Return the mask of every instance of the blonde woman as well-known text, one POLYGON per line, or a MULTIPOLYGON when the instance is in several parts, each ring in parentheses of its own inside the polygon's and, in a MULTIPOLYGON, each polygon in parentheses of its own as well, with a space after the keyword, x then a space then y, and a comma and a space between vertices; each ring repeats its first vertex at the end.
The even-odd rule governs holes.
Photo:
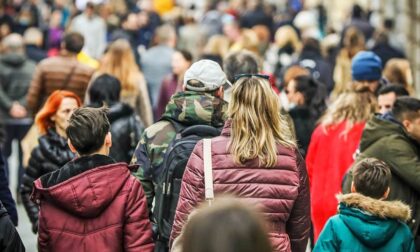
MULTIPOLYGON (((305 251, 310 228, 309 195, 309 188, 305 162, 297 150, 296 143, 284 118, 280 116, 280 106, 278 97, 272 89, 268 81, 268 76, 260 75, 239 75, 236 79, 228 112, 230 118, 226 123, 220 137, 212 139, 211 153, 212 157, 214 192, 216 196, 220 194, 230 194, 244 199, 250 204, 258 206, 269 223, 269 237, 274 251, 305 251)), ((171 241, 178 236, 189 214, 204 198, 203 144, 201 140, 196 146, 188 162, 183 178, 180 195, 172 231, 171 241)))
MULTIPOLYGON (((121 101, 130 105, 140 117, 146 128, 153 123, 153 115, 147 87, 145 79, 142 73, 137 66, 132 49, 128 41, 123 39, 119 39, 111 43, 107 51, 103 57, 99 69, 95 74, 92 81, 102 74, 108 74, 117 78, 121 84, 121 101)), ((85 103, 89 103, 89 97, 85 97, 85 103)))
POLYGON ((226 36, 222 35, 215 35, 211 37, 210 37, 203 50, 203 54, 208 55, 212 55, 220 57, 222 60, 228 53, 230 44, 229 40, 226 36))
POLYGON ((365 46, 365 41, 363 33, 359 29, 355 27, 351 27, 346 30, 344 37, 343 42, 344 47, 340 51, 336 59, 336 64, 334 70, 333 76, 335 84, 332 94, 333 98, 337 97, 340 94, 351 89, 352 80, 351 75, 351 62, 353 57, 360 51, 364 50, 365 46))
POLYGON ((310 186, 311 198, 311 210, 315 241, 319 235, 328 218, 336 214, 337 208, 337 202, 335 195, 341 191, 341 183, 344 175, 353 162, 355 153, 358 147, 366 121, 373 115, 377 107, 374 95, 366 89, 356 92, 346 92, 341 94, 337 98, 329 107, 324 115, 320 120, 320 124, 316 127, 312 135, 306 159, 309 177, 311 182, 310 186))
POLYGON ((272 45, 267 51, 265 56, 266 60, 264 64, 264 68, 267 72, 275 74, 276 77, 280 79, 284 73, 285 69, 290 66, 293 62, 297 60, 299 54, 302 47, 302 44, 295 30, 290 25, 285 25, 278 28, 275 34, 275 41, 272 45))
POLYGON ((415 90, 414 89, 413 83, 412 74, 409 61, 405 59, 404 59, 395 58, 391 59, 387 62, 383 71, 383 76, 392 84, 398 85, 402 85, 406 90, 408 90, 411 95, 414 95, 415 90))

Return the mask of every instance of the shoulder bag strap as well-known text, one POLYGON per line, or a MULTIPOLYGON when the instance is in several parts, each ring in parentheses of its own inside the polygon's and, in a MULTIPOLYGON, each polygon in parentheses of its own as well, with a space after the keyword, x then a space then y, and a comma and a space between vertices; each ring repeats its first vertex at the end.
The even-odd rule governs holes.
POLYGON ((204 167, 204 172, 205 192, 205 200, 208 201, 208 202, 210 206, 213 199, 214 199, 213 180, 212 168, 211 149, 211 139, 203 139, 203 143, 204 167))
POLYGON ((77 63, 75 63, 71 69, 71 70, 68 75, 67 75, 65 80, 63 82, 63 86, 62 84, 61 90, 66 90, 67 87, 70 81, 72 76, 74 73, 77 66, 77 63))

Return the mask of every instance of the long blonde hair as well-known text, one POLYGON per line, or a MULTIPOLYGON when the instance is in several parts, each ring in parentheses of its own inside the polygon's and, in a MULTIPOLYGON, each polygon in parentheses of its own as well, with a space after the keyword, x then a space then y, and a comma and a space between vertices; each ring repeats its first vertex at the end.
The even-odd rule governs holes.
POLYGON ((405 59, 394 58, 392 59, 391 59, 387 62, 383 71, 383 75, 391 84, 400 85, 404 86, 409 92, 409 93, 413 95, 414 93, 414 89, 412 79, 412 75, 409 61, 405 59))
POLYGON ((363 33, 357 28, 352 26, 346 30, 345 35, 343 40, 344 48, 341 49, 336 59, 336 64, 333 75, 335 83, 334 88, 332 92, 332 99, 334 99, 340 94, 347 91, 351 90, 352 81, 351 70, 351 62, 353 57, 359 52, 365 49, 365 41, 363 33))
POLYGON ((228 108, 228 114, 232 121, 231 140, 229 147, 235 162, 239 164, 243 164, 248 160, 258 158, 261 165, 271 167, 275 165, 277 160, 277 143, 289 148, 296 148, 296 143, 286 119, 281 116, 280 111, 280 101, 267 80, 257 77, 243 77, 236 82, 233 88, 231 101, 228 108))
POLYGON ((377 109, 377 105, 376 98, 370 91, 365 88, 359 91, 351 91, 345 92, 339 95, 336 99, 328 108, 325 114, 320 118, 320 123, 323 127, 326 132, 328 127, 346 121, 347 124, 343 134, 347 134, 353 126, 354 124, 364 122, 368 120, 373 116, 377 109))
POLYGON ((138 81, 141 76, 141 73, 135 61, 134 55, 132 51, 131 47, 128 41, 124 39, 119 39, 110 44, 107 52, 102 59, 101 64, 98 71, 102 74, 109 74, 115 77, 120 80, 122 93, 130 92, 139 90, 139 85, 138 81))
POLYGON ((278 28, 275 34, 275 42, 277 46, 281 48, 287 45, 288 44, 290 44, 296 52, 300 51, 302 47, 302 43, 299 39, 298 35, 294 29, 290 26, 289 25, 285 25, 278 28))

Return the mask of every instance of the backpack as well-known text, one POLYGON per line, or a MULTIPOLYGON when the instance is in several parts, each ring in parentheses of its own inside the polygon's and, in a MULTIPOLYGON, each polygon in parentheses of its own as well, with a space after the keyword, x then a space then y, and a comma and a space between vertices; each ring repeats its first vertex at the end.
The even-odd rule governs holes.
MULTIPOLYGON (((155 214, 154 212, 158 235, 157 239, 165 249, 155 251, 168 251, 168 245, 180 192, 182 179, 189 158, 197 142, 204 138, 212 138, 220 135, 221 130, 211 126, 203 125, 195 125, 186 128, 180 131, 168 147, 164 157, 162 173, 157 182, 156 199, 155 214)), ((156 247, 160 247, 158 243, 156 247)))

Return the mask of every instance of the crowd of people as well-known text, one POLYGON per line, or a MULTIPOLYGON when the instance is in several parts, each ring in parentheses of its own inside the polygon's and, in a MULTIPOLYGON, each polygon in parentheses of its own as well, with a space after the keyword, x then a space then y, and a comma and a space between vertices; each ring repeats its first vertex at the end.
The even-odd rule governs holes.
POLYGON ((154 251, 159 252, 346 251, 420 251, 420 100, 416 98, 409 62, 405 57, 404 45, 394 34, 393 20, 386 20, 376 28, 369 22, 370 12, 357 5, 353 6, 349 20, 338 31, 328 26, 324 6, 306 10, 302 1, 221 1, 124 0, 110 1, 23 0, 3 2, 0 8, 0 251, 26 251, 15 227, 19 224, 16 204, 23 204, 38 240, 38 251, 154 251), (9 188, 9 177, 13 171, 18 177, 15 199, 9 188), (18 167, 10 166, 8 160, 16 155, 18 167))

